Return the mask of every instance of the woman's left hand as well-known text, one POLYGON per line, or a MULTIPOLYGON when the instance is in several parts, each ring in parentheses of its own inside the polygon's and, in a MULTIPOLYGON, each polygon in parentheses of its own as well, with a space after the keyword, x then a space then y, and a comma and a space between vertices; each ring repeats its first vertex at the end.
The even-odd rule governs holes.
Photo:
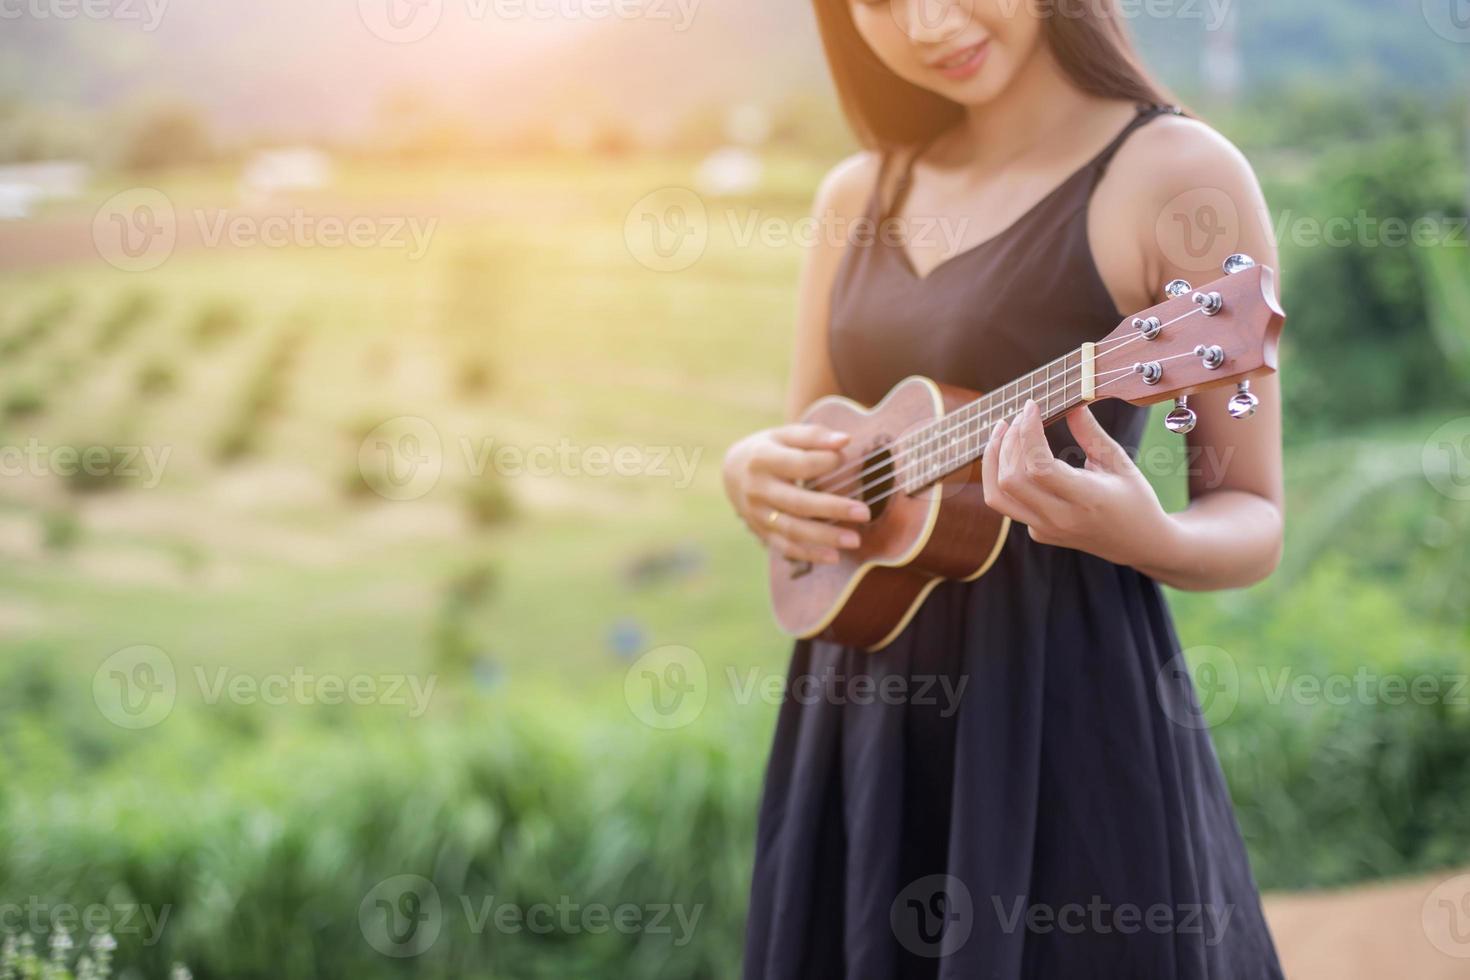
POLYGON ((1085 468, 1074 467, 1055 457, 1047 441, 1037 405, 1029 399, 1013 422, 1001 421, 994 428, 981 462, 985 501, 992 509, 1028 526, 1031 538, 1038 542, 1081 550, 1121 565, 1140 566, 1166 548, 1173 526, 1150 484, 1124 449, 1101 426, 1086 406, 1077 407, 1066 416, 1070 431, 1086 455, 1085 468))

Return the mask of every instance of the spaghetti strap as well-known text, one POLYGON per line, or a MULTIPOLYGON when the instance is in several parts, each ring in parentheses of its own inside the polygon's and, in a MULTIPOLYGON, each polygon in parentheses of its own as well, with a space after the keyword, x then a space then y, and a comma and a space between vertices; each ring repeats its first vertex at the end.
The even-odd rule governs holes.
POLYGON ((1161 115, 1184 115, 1183 109, 1177 105, 1144 103, 1138 105, 1136 115, 1118 134, 1090 163, 1086 169, 1094 170, 1093 180, 1094 184, 1105 172, 1112 159, 1133 132, 1151 120, 1161 115))

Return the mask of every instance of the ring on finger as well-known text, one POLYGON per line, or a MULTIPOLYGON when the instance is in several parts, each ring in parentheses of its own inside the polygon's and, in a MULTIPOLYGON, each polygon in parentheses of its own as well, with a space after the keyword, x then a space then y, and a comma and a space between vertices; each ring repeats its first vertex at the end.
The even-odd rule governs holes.
POLYGON ((766 521, 768 526, 774 527, 781 516, 779 511, 773 508, 768 515, 766 521))

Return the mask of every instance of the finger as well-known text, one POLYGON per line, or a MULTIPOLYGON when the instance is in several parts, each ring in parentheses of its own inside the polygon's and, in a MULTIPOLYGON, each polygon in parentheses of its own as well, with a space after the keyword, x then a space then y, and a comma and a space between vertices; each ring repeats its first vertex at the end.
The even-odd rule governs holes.
POLYGON ((831 472, 841 464, 842 458, 837 452, 826 450, 808 450, 787 447, 779 444, 768 444, 755 461, 759 468, 789 482, 800 480, 813 480, 831 472))
POLYGON ((766 537, 767 545, 783 557, 795 561, 804 561, 819 564, 837 564, 841 559, 835 550, 817 547, 794 541, 779 533, 772 533, 766 537))
POLYGON ((1017 424, 1014 428, 1017 445, 1015 459, 1018 467, 1028 479, 1047 487, 1062 465, 1053 454, 1042 425, 1040 410, 1033 400, 1028 399, 1017 424))
POLYGON ((1040 426, 1039 409, 1029 400, 1005 434, 998 462, 997 486, 1001 493, 1016 501, 1028 510, 1034 517, 1045 518, 1047 510, 1061 503, 1034 475, 1034 471, 1045 471, 1047 464, 1057 465, 1040 426), (1034 430, 1033 446, 1027 446, 1027 428, 1034 430))
POLYGON ((772 434, 778 441, 793 448, 815 450, 828 450, 840 448, 850 440, 849 434, 813 423, 794 423, 777 428, 772 434))
POLYGON ((789 483, 772 479, 759 485, 757 495, 773 507, 785 513, 809 518, 853 522, 867 522, 870 518, 869 507, 853 498, 834 493, 823 493, 801 488, 789 483))
POLYGON ((993 429, 982 459, 982 483, 986 505, 997 512, 1029 525, 1040 522, 1039 516, 1028 507, 1005 492, 1000 485, 1002 464, 1001 460, 1005 445, 1010 436, 1011 428, 1003 419, 993 429))
POLYGON ((1126 452, 1103 428, 1087 405, 1081 405, 1067 414, 1067 423, 1071 434, 1085 453, 1088 467, 1111 472, 1119 472, 1127 469, 1131 464, 1126 452))
POLYGON ((858 532, 846 527, 803 518, 777 510, 777 519, 772 524, 772 530, 786 539, 800 544, 832 549, 855 549, 861 545, 861 538, 858 532))

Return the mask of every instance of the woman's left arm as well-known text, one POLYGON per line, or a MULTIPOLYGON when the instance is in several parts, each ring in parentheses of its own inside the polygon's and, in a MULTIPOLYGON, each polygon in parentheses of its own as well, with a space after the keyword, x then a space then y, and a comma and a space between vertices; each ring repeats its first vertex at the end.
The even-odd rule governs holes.
MULTIPOLYGON (((1191 591, 1243 587, 1268 577, 1280 560, 1284 526, 1279 385, 1274 375, 1252 381, 1261 404, 1252 418, 1236 421, 1225 410, 1233 387, 1197 393, 1189 400, 1199 419, 1188 439, 1190 504, 1184 511, 1168 514, 1136 464, 1083 406, 1070 413, 1066 422, 1088 458, 1080 470, 1054 458, 1046 442, 1037 408, 1030 404, 1017 418, 997 425, 981 466, 987 504, 1027 525, 1034 540, 1086 551, 1135 568, 1170 586, 1191 591)), ((1121 259, 1150 305, 1161 283, 1180 277, 1201 285, 1218 277, 1222 260, 1231 253, 1244 252, 1280 271, 1266 205, 1250 166, 1233 146, 1199 122, 1169 118, 1140 130, 1118 155, 1109 174, 1109 199, 1130 201, 1139 220, 1135 242, 1124 241, 1107 264, 1116 269, 1121 259)))

